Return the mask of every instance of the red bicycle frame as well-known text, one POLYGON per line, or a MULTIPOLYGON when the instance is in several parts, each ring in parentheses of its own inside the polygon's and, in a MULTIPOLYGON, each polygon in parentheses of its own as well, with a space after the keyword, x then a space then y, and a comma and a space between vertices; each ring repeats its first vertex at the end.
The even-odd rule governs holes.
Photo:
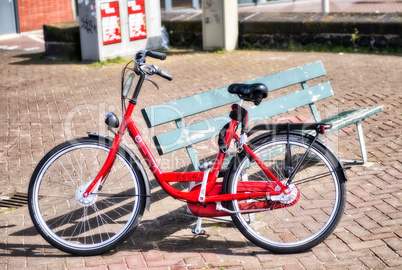
MULTIPOLYGON (((118 132, 115 137, 109 153, 104 165, 87 189, 83 196, 88 196, 95 188, 98 184, 105 180, 114 162, 119 145, 127 127, 141 153, 155 177, 161 186, 167 193, 175 198, 185 200, 191 202, 197 202, 200 194, 200 190, 190 191, 186 192, 175 189, 169 182, 200 182, 203 180, 204 172, 163 172, 159 166, 156 160, 148 147, 145 143, 131 116, 136 105, 131 101, 128 106, 122 123, 119 128, 118 132)), ((227 154, 220 151, 208 176, 206 188, 206 194, 204 203, 225 201, 234 200, 244 200, 259 197, 278 195, 285 191, 288 187, 278 180, 275 176, 252 151, 247 145, 244 145, 244 150, 247 151, 257 164, 271 180, 276 182, 282 189, 276 191, 255 187, 258 192, 253 192, 229 194, 221 194, 208 196, 208 192, 212 189, 216 182, 224 160, 227 154)), ((238 122, 232 119, 225 137, 225 143, 228 149, 232 139, 240 141, 239 137, 235 132, 238 122)), ((265 185, 262 181, 260 185, 265 185)))

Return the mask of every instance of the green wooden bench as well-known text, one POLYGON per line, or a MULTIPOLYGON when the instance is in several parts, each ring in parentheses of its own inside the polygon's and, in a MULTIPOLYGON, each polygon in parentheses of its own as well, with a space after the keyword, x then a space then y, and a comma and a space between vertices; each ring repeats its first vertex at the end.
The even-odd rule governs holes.
MULTIPOLYGON (((348 160, 343 162, 350 164, 363 164, 367 161, 367 157, 361 121, 366 118, 383 110, 381 106, 352 110, 343 112, 326 119, 321 119, 316 107, 315 102, 328 98, 334 95, 333 91, 329 82, 320 83, 309 87, 307 81, 326 75, 323 64, 319 61, 288 70, 243 82, 248 84, 255 83, 264 83, 268 88, 270 92, 293 85, 301 84, 300 90, 289 94, 272 99, 263 102, 258 106, 251 106, 247 108, 249 114, 250 124, 308 105, 316 122, 328 122, 333 124, 333 128, 325 132, 328 134, 356 123, 363 160, 357 161, 348 160)), ((226 114, 188 125, 184 124, 184 118, 229 104, 235 103, 239 100, 238 96, 227 92, 227 86, 217 89, 156 105, 143 109, 142 113, 149 128, 174 121, 178 128, 157 135, 153 137, 159 153, 161 155, 185 148, 195 169, 198 170, 200 163, 194 150, 194 144, 204 141, 218 135, 222 127, 229 121, 229 106, 226 114)))

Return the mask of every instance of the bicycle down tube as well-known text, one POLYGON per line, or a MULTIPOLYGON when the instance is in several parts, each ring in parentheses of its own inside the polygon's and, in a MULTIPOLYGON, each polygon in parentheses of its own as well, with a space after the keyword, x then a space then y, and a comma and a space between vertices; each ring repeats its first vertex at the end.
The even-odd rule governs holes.
MULTIPOLYGON (((168 194, 176 198, 194 202, 198 201, 200 190, 186 192, 180 191, 171 186, 168 182, 185 182, 194 181, 198 182, 202 181, 204 172, 162 172, 156 160, 148 147, 145 143, 131 116, 135 106, 131 101, 127 108, 125 117, 114 140, 109 154, 103 167, 94 180, 83 195, 89 195, 98 184, 99 181, 104 181, 113 164, 118 147, 127 126, 130 134, 154 175, 161 186, 168 194)), ((253 158, 261 169, 267 174, 269 178, 277 183, 282 189, 278 191, 271 191, 229 194, 206 196, 204 203, 221 201, 236 200, 242 200, 270 195, 280 195, 287 187, 280 182, 258 158, 246 144, 244 150, 248 152, 253 158)), ((209 174, 206 189, 206 195, 212 189, 216 182, 218 174, 222 167, 223 162, 227 154, 220 151, 209 174)), ((232 139, 239 141, 239 137, 235 132, 235 128, 238 123, 232 119, 226 135, 225 142, 228 147, 232 139)), ((263 182, 261 185, 265 185, 263 182)))

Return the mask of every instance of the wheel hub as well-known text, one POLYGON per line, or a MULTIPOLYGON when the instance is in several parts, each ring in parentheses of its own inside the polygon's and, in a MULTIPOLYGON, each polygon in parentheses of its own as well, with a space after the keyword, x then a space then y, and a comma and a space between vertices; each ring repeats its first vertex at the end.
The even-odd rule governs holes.
POLYGON ((81 205, 84 206, 90 206, 92 205, 96 202, 97 196, 98 195, 90 193, 89 195, 85 197, 84 194, 86 191, 89 185, 87 184, 84 185, 80 186, 77 190, 75 194, 76 201, 81 205))
MULTIPOLYGON (((289 188, 284 191, 284 192, 280 194, 275 196, 271 196, 270 200, 271 199, 273 201, 277 201, 284 204, 291 204, 296 203, 299 197, 299 192, 297 187, 293 184, 292 184, 287 187, 289 188)), ((277 191, 281 190, 281 187, 278 185, 275 189, 275 191, 277 191)))

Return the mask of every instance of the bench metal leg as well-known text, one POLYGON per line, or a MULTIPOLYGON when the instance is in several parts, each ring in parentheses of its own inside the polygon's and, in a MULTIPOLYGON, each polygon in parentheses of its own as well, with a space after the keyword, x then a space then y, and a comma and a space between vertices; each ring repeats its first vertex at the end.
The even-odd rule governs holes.
POLYGON ((361 123, 361 121, 357 121, 356 124, 359 140, 361 151, 362 157, 362 161, 352 160, 342 160, 343 163, 347 165, 362 165, 366 163, 367 161, 367 152, 366 150, 364 137, 363 130, 361 123))
POLYGON ((363 162, 363 164, 367 162, 367 152, 366 150, 364 137, 363 130, 361 123, 361 121, 359 121, 356 123, 359 139, 360 143, 361 151, 363 162))

